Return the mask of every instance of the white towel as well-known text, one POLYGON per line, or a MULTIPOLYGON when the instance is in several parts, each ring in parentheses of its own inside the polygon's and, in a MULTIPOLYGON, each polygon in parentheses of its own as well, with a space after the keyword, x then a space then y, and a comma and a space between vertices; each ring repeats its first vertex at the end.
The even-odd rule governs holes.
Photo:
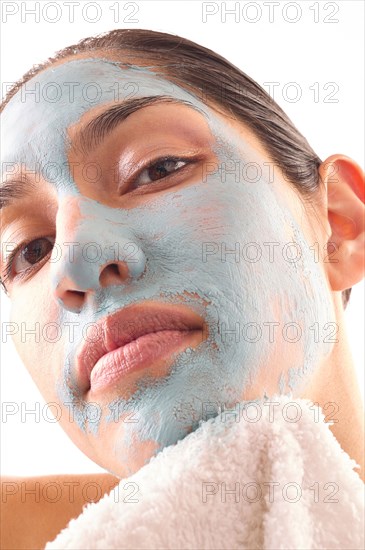
POLYGON ((327 549, 352 550, 364 548, 364 485, 354 468, 358 466, 342 449, 330 430, 320 409, 307 400, 277 396, 236 410, 237 414, 220 413, 217 417, 202 422, 198 429, 174 445, 167 447, 137 472, 121 482, 98 502, 87 504, 78 518, 71 520, 68 526, 59 533, 55 540, 46 544, 46 550, 77 549, 159 549, 230 549, 301 549, 327 549))

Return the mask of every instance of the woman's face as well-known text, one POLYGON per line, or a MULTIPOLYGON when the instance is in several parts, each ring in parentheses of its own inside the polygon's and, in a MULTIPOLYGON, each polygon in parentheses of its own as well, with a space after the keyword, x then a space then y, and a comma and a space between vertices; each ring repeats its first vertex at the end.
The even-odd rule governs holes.
POLYGON ((3 111, 3 179, 14 193, 13 201, 6 200, 2 218, 2 271, 11 299, 11 329, 17 350, 47 402, 57 403, 60 423, 79 448, 100 465, 120 477, 131 474, 162 449, 180 439, 222 408, 237 408, 238 402, 283 393, 300 394, 315 368, 330 352, 333 346, 326 323, 335 321, 324 267, 318 260, 318 248, 326 242, 321 222, 312 223, 307 208, 251 132, 240 123, 213 109, 198 97, 145 67, 124 65, 106 58, 88 58, 84 56, 57 64, 37 75, 19 90, 3 111), (11 260, 9 253, 22 244, 11 260), (158 95, 171 100, 156 101, 158 95))

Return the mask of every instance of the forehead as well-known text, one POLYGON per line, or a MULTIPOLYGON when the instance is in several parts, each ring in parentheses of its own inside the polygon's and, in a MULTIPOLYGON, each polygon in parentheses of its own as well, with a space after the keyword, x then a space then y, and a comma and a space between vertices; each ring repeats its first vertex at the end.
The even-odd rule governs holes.
MULTIPOLYGON (((139 65, 101 57, 83 57, 60 62, 40 72, 22 86, 6 106, 1 116, 1 129, 3 136, 1 154, 2 181, 13 180, 13 171, 17 176, 23 169, 28 173, 43 172, 43 166, 61 168, 66 177, 60 183, 61 188, 74 191, 75 183, 71 175, 67 174, 69 165, 68 156, 71 144, 70 135, 70 128, 78 123, 86 113, 92 116, 98 111, 147 97, 157 99, 158 96, 170 97, 191 105, 191 113, 200 113, 216 143, 215 151, 219 159, 226 151, 230 158, 245 158, 251 161, 257 160, 261 164, 262 156, 267 157, 267 152, 256 136, 240 121, 235 121, 224 107, 215 103, 208 105, 192 92, 166 78, 152 66, 139 65)), ((189 116, 184 124, 194 123, 189 116)))
POLYGON ((2 113, 2 131, 3 135, 2 160, 2 168, 10 163, 25 165, 30 172, 45 163, 67 163, 67 152, 69 145, 68 129, 79 121, 86 112, 98 106, 127 102, 134 98, 168 96, 189 103, 203 114, 210 123, 212 133, 216 134, 211 123, 215 120, 214 112, 194 95, 176 84, 171 82, 148 67, 123 63, 119 61, 99 58, 82 58, 68 61, 48 68, 26 82, 10 101, 2 113))

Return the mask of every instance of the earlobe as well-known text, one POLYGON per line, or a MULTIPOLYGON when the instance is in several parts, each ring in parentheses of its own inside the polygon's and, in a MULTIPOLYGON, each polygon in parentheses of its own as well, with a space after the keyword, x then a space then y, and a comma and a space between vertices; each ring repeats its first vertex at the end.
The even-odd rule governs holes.
POLYGON ((332 290, 341 291, 351 287, 363 279, 365 270, 364 260, 365 256, 364 248, 365 244, 365 210, 364 203, 365 195, 364 174, 362 169, 355 161, 343 155, 333 155, 322 163, 319 169, 320 176, 327 190, 328 219, 331 229, 331 234, 327 243, 327 254, 326 267, 332 290))

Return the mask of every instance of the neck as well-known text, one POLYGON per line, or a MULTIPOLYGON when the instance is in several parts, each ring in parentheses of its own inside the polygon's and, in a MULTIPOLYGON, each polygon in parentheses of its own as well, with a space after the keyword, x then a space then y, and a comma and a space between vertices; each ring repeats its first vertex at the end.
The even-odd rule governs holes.
POLYGON ((328 420, 334 421, 330 428, 343 450, 356 461, 360 468, 355 470, 359 473, 360 478, 364 481, 364 426, 363 403, 358 384, 354 363, 349 346, 343 314, 340 310, 338 317, 339 330, 337 338, 338 340, 331 355, 318 369, 310 384, 300 397, 311 399, 311 401, 320 405, 328 420))

